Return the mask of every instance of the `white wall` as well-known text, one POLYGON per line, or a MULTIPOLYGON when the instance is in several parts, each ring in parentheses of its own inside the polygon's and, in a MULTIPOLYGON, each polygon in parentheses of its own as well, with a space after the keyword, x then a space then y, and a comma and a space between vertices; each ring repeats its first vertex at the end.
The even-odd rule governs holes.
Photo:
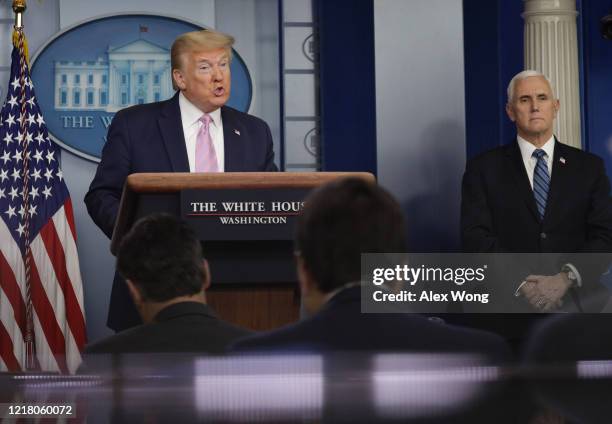
POLYGON ((465 161, 464 84, 462 0, 374 0, 375 15, 377 146, 378 172, 379 182, 397 196, 407 214, 409 238, 419 240, 419 245, 434 248, 444 239, 448 243, 456 243, 458 239, 460 183, 465 161))

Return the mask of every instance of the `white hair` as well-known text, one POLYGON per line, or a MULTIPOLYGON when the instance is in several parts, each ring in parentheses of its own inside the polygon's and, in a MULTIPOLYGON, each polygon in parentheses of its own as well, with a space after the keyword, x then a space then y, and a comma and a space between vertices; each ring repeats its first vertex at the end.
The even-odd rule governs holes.
POLYGON ((507 89, 507 102, 510 103, 513 98, 514 92, 514 88, 517 82, 526 79, 530 77, 543 77, 547 81, 550 86, 553 99, 556 98, 554 92, 554 88, 552 83, 547 76, 540 72, 535 70, 524 70, 514 76, 509 83, 507 89))

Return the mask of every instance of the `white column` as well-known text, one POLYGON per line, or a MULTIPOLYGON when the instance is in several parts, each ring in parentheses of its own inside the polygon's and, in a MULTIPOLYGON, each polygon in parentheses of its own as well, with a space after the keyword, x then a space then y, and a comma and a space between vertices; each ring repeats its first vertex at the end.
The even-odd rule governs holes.
POLYGON ((117 102, 116 99, 115 81, 116 77, 115 72, 115 68, 109 57, 108 73, 107 86, 107 99, 108 103, 105 111, 114 111, 114 108, 117 102))
POLYGON ((128 60, 129 72, 129 79, 128 84, 129 82, 128 93, 128 105, 131 104, 135 104, 135 86, 136 88, 134 69, 134 60, 128 60))
POLYGON ((170 68, 170 64, 168 63, 166 68, 160 78, 161 87, 160 92, 161 90, 160 96, 162 100, 166 98, 170 98, 173 94, 174 90, 172 88, 172 77, 170 68))
POLYGON ((149 60, 148 63, 148 74, 147 78, 148 78, 147 98, 146 102, 149 103, 154 101, 153 88, 153 60, 149 60))
POLYGON ((544 73, 553 83, 555 94, 559 98, 561 106, 555 124, 554 131, 560 141, 578 148, 582 148, 581 135, 577 31, 576 18, 578 14, 575 0, 524 0, 525 4, 523 16, 525 21, 524 38, 524 55, 525 69, 533 69, 544 73))

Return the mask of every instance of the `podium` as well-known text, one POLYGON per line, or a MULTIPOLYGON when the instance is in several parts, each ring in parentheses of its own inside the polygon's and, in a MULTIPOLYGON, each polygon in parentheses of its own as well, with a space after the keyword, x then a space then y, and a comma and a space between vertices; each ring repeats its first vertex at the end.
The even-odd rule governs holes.
POLYGON ((299 316, 299 295, 293 255, 293 241, 294 227, 301 203, 311 189, 338 178, 355 177, 375 182, 373 174, 340 172, 276 173, 250 172, 244 173, 143 173, 128 176, 123 192, 118 216, 111 243, 111 252, 116 254, 122 238, 138 218, 154 213, 163 212, 182 217, 195 231, 202 242, 204 255, 210 263, 212 283, 207 293, 207 301, 222 319, 253 330, 268 330, 296 321, 299 316))

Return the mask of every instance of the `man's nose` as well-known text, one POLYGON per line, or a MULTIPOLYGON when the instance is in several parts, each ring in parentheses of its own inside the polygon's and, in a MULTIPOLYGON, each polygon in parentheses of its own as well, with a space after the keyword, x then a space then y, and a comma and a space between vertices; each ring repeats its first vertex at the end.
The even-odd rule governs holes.
POLYGON ((222 80, 223 74, 223 73, 220 67, 217 66, 213 68, 213 77, 214 81, 218 81, 222 80))

